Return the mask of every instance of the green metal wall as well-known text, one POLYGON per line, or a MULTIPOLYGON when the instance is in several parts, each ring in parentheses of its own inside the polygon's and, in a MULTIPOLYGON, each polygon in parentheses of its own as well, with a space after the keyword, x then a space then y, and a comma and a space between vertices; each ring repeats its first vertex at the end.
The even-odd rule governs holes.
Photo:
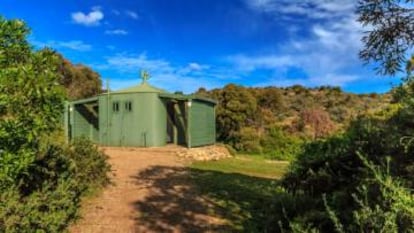
POLYGON ((109 95, 109 105, 107 95, 103 95, 99 96, 100 133, 100 141, 102 145, 117 146, 125 146, 148 147, 165 146, 167 137, 167 115, 165 106, 161 99, 158 97, 158 93, 117 93, 109 95), (116 101, 119 105, 119 112, 113 112, 113 105, 116 101), (124 107, 126 102, 131 102, 132 106, 131 112, 124 107))
POLYGON ((214 104, 208 102, 197 100, 192 100, 191 107, 188 107, 189 111, 189 146, 194 147, 212 144, 216 143, 215 142, 216 133, 215 118, 215 108, 214 104))
POLYGON ((98 124, 99 119, 94 116, 90 115, 82 104, 71 105, 72 112, 70 113, 71 137, 73 139, 79 137, 85 137, 89 138, 92 142, 99 143, 99 122, 98 124))

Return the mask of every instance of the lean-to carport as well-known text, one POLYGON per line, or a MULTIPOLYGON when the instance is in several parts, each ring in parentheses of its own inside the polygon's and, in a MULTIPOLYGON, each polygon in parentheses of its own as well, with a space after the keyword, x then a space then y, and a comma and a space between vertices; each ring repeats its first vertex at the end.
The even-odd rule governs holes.
POLYGON ((169 94, 162 93, 159 96, 163 99, 166 104, 168 114, 167 115, 168 120, 167 129, 170 142, 177 144, 185 145, 190 148, 205 145, 214 144, 216 139, 215 110, 216 102, 213 100, 193 95, 169 94))
POLYGON ((67 138, 72 139, 78 137, 84 137, 88 138, 92 141, 98 143, 99 141, 99 112, 98 97, 91 97, 93 98, 83 99, 78 101, 74 101, 67 104, 65 115, 65 131, 67 135, 67 138))

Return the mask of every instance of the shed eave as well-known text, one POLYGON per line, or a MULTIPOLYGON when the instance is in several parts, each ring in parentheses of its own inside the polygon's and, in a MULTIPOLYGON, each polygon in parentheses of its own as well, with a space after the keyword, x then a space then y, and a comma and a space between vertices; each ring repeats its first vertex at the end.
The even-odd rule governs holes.
POLYGON ((94 97, 87 98, 74 101, 71 101, 68 103, 73 104, 82 104, 87 103, 94 102, 98 101, 98 96, 94 96, 94 97))
POLYGON ((159 96, 161 98, 173 99, 178 100, 189 101, 194 100, 198 100, 210 103, 216 105, 217 105, 217 101, 216 101, 212 99, 195 95, 190 95, 174 94, 164 93, 160 93, 159 96))

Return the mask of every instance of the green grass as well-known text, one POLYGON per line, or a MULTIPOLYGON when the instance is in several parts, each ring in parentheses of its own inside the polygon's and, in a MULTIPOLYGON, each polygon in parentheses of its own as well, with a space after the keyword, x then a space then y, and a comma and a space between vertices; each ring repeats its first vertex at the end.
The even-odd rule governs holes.
POLYGON ((217 161, 195 162, 190 166, 192 177, 202 195, 212 201, 214 205, 210 211, 217 216, 227 220, 229 227, 228 232, 262 232, 275 231, 278 227, 278 220, 284 217, 280 213, 280 203, 289 202, 287 194, 280 188, 278 180, 283 175, 287 168, 288 164, 287 162, 270 161, 260 156, 238 156, 231 158, 217 161))
POLYGON ((263 157, 258 155, 250 156, 243 155, 239 155, 234 157, 220 160, 216 161, 211 161, 195 162, 190 166, 196 169, 212 171, 217 171, 225 173, 236 173, 256 177, 277 179, 282 177, 286 170, 289 163, 284 161, 279 161, 269 160, 263 157))

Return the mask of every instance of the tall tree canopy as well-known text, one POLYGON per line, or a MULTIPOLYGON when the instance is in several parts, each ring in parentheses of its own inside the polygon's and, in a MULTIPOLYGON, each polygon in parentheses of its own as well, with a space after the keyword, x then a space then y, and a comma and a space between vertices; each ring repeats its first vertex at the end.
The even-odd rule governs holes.
POLYGON ((69 99, 73 100, 90 97, 94 96, 102 92, 102 84, 101 79, 99 74, 88 67, 82 64, 73 64, 68 60, 61 55, 59 55, 59 67, 58 72, 60 76, 59 82, 65 87, 67 94, 69 99))
POLYGON ((377 64, 376 70, 381 74, 389 74, 394 75, 398 72, 404 70, 408 54, 413 47, 414 43, 414 0, 359 0, 357 10, 359 16, 358 21, 368 29, 363 39, 364 47, 360 52, 360 56, 366 63, 373 62, 377 64))

